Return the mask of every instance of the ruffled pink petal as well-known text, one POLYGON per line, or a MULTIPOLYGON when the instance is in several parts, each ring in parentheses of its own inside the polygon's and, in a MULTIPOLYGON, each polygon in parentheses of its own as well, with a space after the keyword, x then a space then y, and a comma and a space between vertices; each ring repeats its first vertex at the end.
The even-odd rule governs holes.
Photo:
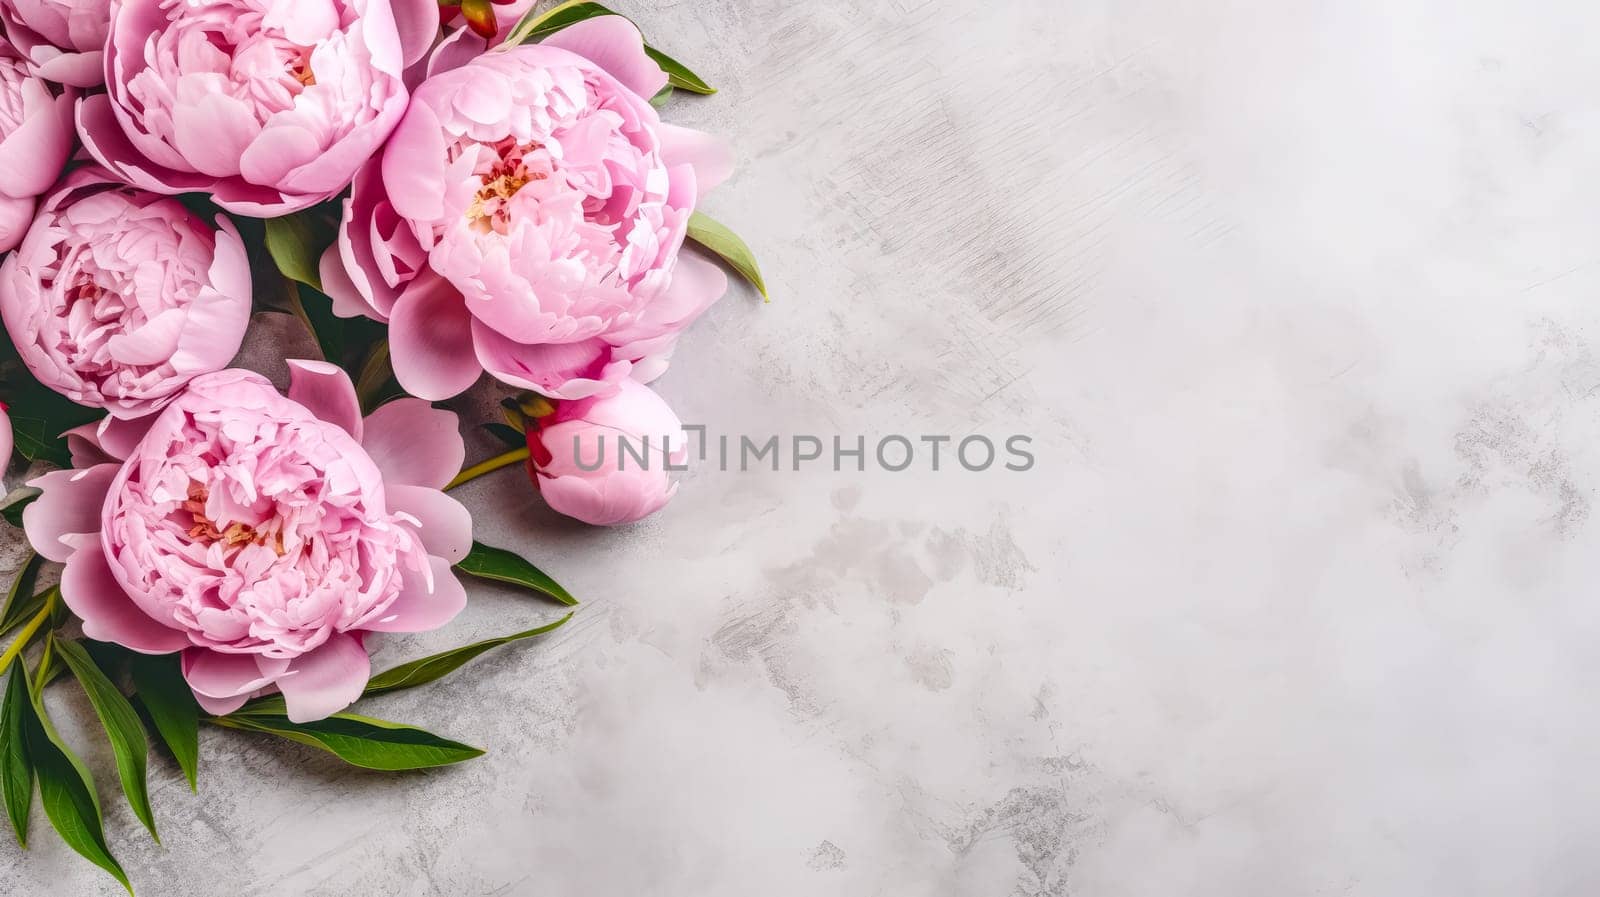
POLYGON ((90 544, 74 553, 67 561, 60 584, 62 598, 72 612, 82 620, 85 635, 94 640, 114 643, 141 653, 166 654, 189 647, 191 643, 185 634, 165 626, 145 614, 126 593, 114 576, 99 544, 90 544))
POLYGON ((465 446, 458 429, 458 417, 452 412, 432 408, 427 402, 412 398, 403 398, 384 404, 366 418, 362 444, 382 473, 386 484, 421 486, 440 490, 460 472, 465 460, 465 446))
POLYGON ((291 384, 287 394, 288 398, 304 406, 320 419, 336 424, 358 440, 362 439, 363 425, 359 400, 348 375, 341 368, 326 362, 306 360, 289 360, 288 365, 290 370, 291 384))
POLYGON ((291 661, 286 671, 276 682, 286 702, 288 719, 301 724, 323 719, 344 709, 360 697, 370 677, 371 669, 367 652, 356 638, 346 633, 335 633, 320 647, 291 661))
POLYGON ((643 99, 649 99, 667 84, 667 74, 645 54, 642 36, 632 22, 622 16, 611 15, 592 18, 576 23, 544 39, 540 45, 558 47, 589 59, 643 99))
POLYGON ((64 562, 74 555, 76 547, 62 537, 98 533, 101 528, 101 514, 111 484, 118 472, 119 465, 108 463, 82 470, 73 469, 52 471, 30 481, 29 485, 43 490, 43 494, 23 511, 24 527, 30 543, 39 554, 52 561, 64 562))
POLYGON ((727 179, 733 171, 734 163, 731 147, 725 140, 711 134, 663 122, 658 128, 662 159, 668 167, 687 164, 694 168, 697 197, 702 198, 713 188, 727 179))
POLYGON ((391 355, 397 379, 407 392, 424 399, 436 401, 454 397, 469 388, 484 373, 473 352, 472 320, 458 291, 446 281, 434 275, 416 281, 403 293, 393 309, 390 331, 391 355))
POLYGON ((430 557, 431 579, 407 570, 400 594, 378 619, 363 624, 364 628, 375 631, 407 633, 429 631, 444 626, 456 617, 466 604, 465 589, 453 571, 449 562, 440 557, 430 557))
POLYGON ((428 554, 440 556, 453 565, 463 559, 472 547, 472 522, 470 514, 462 504, 435 488, 387 483, 386 488, 389 512, 407 514, 420 521, 420 536, 428 554))

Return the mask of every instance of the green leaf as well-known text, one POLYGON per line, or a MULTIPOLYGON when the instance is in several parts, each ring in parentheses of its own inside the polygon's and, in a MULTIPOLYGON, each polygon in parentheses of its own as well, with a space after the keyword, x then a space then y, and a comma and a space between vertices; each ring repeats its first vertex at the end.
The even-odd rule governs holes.
POLYGON ((753 253, 745 242, 728 228, 702 212, 694 211, 688 225, 688 238, 700 244, 724 260, 756 288, 765 299, 771 300, 753 253))
POLYGON ((27 749, 38 778, 41 801, 47 817, 67 845, 117 879, 132 896, 133 891, 124 871, 110 851, 105 838, 101 813, 91 773, 66 744, 51 724, 41 700, 35 695, 28 706, 24 724, 27 735, 27 749))
POLYGON ((396 380, 392 364, 389 343, 385 337, 373 343, 368 349, 354 382, 357 395, 364 413, 369 413, 388 400, 405 394, 396 380))
POLYGON ((475 577, 518 585, 550 597, 565 605, 574 606, 580 602, 548 575, 528 561, 510 551, 474 542, 470 553, 456 565, 457 569, 475 577))
POLYGON ((5 635, 38 613, 44 602, 46 595, 35 595, 34 590, 39 570, 44 559, 39 554, 31 553, 15 577, 6 597, 4 609, 0 611, 0 636, 5 635))
POLYGON ((160 656, 138 655, 132 661, 132 675, 136 691, 154 728, 184 773, 193 791, 197 789, 198 749, 198 726, 201 710, 182 675, 177 654, 160 656))
POLYGON ((129 701, 99 667, 82 646, 73 641, 53 640, 56 653, 77 678, 101 722, 112 748, 123 790, 135 814, 159 844, 159 839, 149 802, 147 779, 147 759, 148 745, 137 715, 129 701))
MULTIPOLYGON (((644 51, 648 57, 658 65, 668 76, 668 87, 675 88, 702 95, 716 94, 716 88, 712 87, 701 78, 681 63, 652 46, 646 45, 644 51)), ((654 97, 651 103, 655 103, 654 97)))
POLYGON ((530 11, 509 33, 504 43, 508 47, 539 39, 581 21, 599 16, 616 14, 600 4, 583 0, 568 0, 544 12, 530 11))
POLYGON ((210 722, 225 727, 271 734, 326 751, 357 767, 385 771, 413 770, 449 765, 481 756, 484 752, 480 749, 449 740, 417 728, 348 713, 340 713, 323 720, 305 723, 294 723, 285 716, 264 714, 239 714, 210 718, 210 722))
POLYGON ((307 285, 300 284, 292 294, 294 310, 317 340, 324 359, 341 367, 355 379, 360 378, 377 342, 385 337, 387 330, 383 323, 364 318, 343 318, 333 314, 331 298, 307 285))
POLYGON ((550 624, 510 635, 490 639, 406 663, 374 676, 369 682, 363 696, 368 696, 415 687, 439 680, 479 656, 497 647, 548 633, 561 627, 573 617, 573 612, 550 624))
POLYGON ((42 490, 29 486, 23 486, 13 490, 0 501, 0 516, 13 526, 19 528, 23 526, 23 511, 42 494, 42 490))
POLYGON ((650 98, 649 103, 656 108, 662 108, 670 99, 675 89, 669 84, 668 84, 650 98))
POLYGON ((483 429, 511 447, 519 447, 528 444, 525 435, 507 424, 491 422, 482 425, 483 429))
POLYGON ((264 224, 266 248, 279 269, 286 277, 321 291, 320 260, 329 243, 325 234, 321 233, 315 218, 309 211, 266 220, 264 224))
MULTIPOLYGON (((512 29, 505 42, 508 47, 540 39, 584 20, 609 15, 621 15, 601 4, 584 0, 569 0, 542 13, 531 12, 512 29)), ((646 54, 667 74, 669 86, 704 95, 717 91, 685 66, 664 53, 646 44, 644 48, 646 54)))
POLYGON ((29 692, 22 664, 18 663, 13 669, 7 686, 4 705, 0 709, 0 790, 3 794, 6 810, 19 845, 26 850, 28 825, 34 787, 34 772, 27 750, 26 722, 31 712, 29 692))

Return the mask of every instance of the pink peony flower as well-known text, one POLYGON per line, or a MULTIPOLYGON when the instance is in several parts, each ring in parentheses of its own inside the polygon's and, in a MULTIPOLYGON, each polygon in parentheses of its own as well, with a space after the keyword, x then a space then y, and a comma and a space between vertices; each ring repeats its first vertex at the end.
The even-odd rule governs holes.
POLYGON ((730 161, 722 144, 704 134, 663 124, 647 99, 664 85, 666 76, 646 54, 637 29, 622 17, 603 16, 573 25, 538 44, 492 50, 450 69, 445 43, 388 146, 358 175, 337 245, 323 258, 323 280, 340 313, 389 320, 395 372, 409 393, 435 400, 458 394, 486 370, 504 382, 555 397, 578 398, 607 391, 629 375, 645 381, 660 373, 678 332, 724 293, 727 280, 716 264, 679 252, 697 196, 727 175, 730 161))
POLYGON ((236 229, 224 215, 210 222, 191 214, 179 201, 121 185, 98 167, 74 170, 46 200, 18 250, 0 266, 0 315, 23 361, 40 382, 78 403, 103 408, 121 419, 147 414, 165 404, 195 376, 225 369, 240 347, 252 310, 251 276, 245 248, 236 229))
POLYGON ((610 526, 635 522, 662 509, 678 490, 668 467, 681 469, 687 460, 687 441, 678 418, 654 390, 631 380, 622 382, 617 391, 604 397, 557 403, 555 414, 539 419, 537 428, 529 430, 530 468, 535 484, 550 507, 559 512, 594 525, 610 526))
POLYGON ((108 34, 111 0, 0 0, 0 19, 6 34, 39 76, 48 80, 81 88, 96 87, 104 82, 103 52, 108 34))
POLYGON ((9 465, 15 444, 13 428, 9 417, 7 405, 0 403, 0 474, 9 465))
POLYGON ((52 472, 32 482, 44 492, 23 514, 29 540, 43 556, 65 562, 61 595, 91 637, 152 655, 182 651, 182 669, 199 702, 211 714, 229 713, 264 688, 281 690, 293 721, 323 719, 359 697, 371 673, 363 640, 369 632, 418 632, 443 626, 463 608, 466 594, 451 568, 471 547, 471 523, 465 508, 440 490, 459 469, 465 452, 454 415, 411 398, 388 403, 363 420, 349 378, 332 364, 291 361, 292 383, 287 399, 257 374, 233 369, 199 378, 162 413, 133 425, 113 420, 73 432, 76 469, 52 472))
POLYGON ((88 151, 130 184, 161 193, 207 192, 228 211, 271 218, 300 210, 338 194, 389 135, 407 105, 408 94, 402 79, 406 66, 426 55, 438 30, 434 0, 113 0, 105 63, 108 93, 83 99, 78 111, 78 128, 88 151))
POLYGON ((56 94, 44 81, 29 72, 27 65, 0 36, 0 253, 17 247, 32 220, 38 196, 46 191, 58 178, 72 150, 72 94, 56 94))

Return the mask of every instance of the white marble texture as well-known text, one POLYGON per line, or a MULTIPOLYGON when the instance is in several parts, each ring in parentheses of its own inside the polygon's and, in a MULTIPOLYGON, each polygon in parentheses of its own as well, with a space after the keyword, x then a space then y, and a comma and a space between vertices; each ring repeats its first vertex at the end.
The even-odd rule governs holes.
MULTIPOLYGON (((1600 802, 1591 759, 1600 751, 1595 493, 1600 469, 1600 6, 1576 0, 1243 0, 618 2, 654 39, 723 88, 716 97, 673 101, 668 118, 730 134, 742 165, 705 205, 759 249, 775 298, 763 307, 740 289, 696 327, 660 388, 687 418, 728 434, 1032 434, 1039 464, 1031 472, 693 472, 667 513, 633 530, 597 533, 554 520, 510 472, 468 489, 483 540, 525 549, 587 601, 576 621, 551 639, 494 653, 441 685, 380 700, 370 712, 423 724, 491 750, 471 765, 400 778, 352 772, 308 749, 208 730, 198 796, 164 760, 151 771, 165 846, 154 846, 108 789, 112 841, 142 893, 151 897, 941 895, 1263 895, 1588 895, 1600 890, 1600 802)), ((115 894, 116 886, 42 831, 28 857, 0 843, 0 894, 115 894)), ((383 661, 522 628, 555 612, 507 591, 476 586, 471 607, 449 631, 385 643, 383 661)), ((108 786, 109 757, 78 732, 108 786)))

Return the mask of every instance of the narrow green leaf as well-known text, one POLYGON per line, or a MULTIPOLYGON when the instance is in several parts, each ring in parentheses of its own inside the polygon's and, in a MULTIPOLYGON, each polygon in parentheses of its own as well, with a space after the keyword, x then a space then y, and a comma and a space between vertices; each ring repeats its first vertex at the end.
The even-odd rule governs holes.
POLYGON ((306 212, 265 220, 265 245, 278 268, 286 277, 321 291, 320 261, 327 244, 319 234, 314 218, 306 212))
POLYGON ((649 99, 650 104, 654 107, 659 108, 664 107, 674 93, 673 85, 668 84, 649 99))
MULTIPOLYGON (((437 681, 482 654, 496 647, 548 633, 562 626, 574 616, 570 613, 555 622, 541 627, 468 645, 406 663, 372 677, 363 692, 362 698, 394 691, 407 689, 437 681)), ((233 718, 244 716, 282 716, 286 714, 286 706, 281 693, 254 699, 228 717, 233 718)))
POLYGON ((40 566, 43 562, 42 556, 30 552, 28 559, 19 570, 6 596, 4 609, 0 611, 0 636, 6 634, 39 612, 44 600, 43 595, 35 595, 34 590, 40 566))
POLYGON ((771 300, 753 253, 746 243, 731 230, 702 212, 696 210, 690 217, 687 236, 724 260, 756 288, 765 299, 771 300))
POLYGON ((198 748, 198 726, 201 710, 182 675, 177 654, 160 656, 137 655, 132 661, 132 675, 136 691, 157 733, 179 765, 193 790, 197 790, 198 748))
POLYGON ((396 771, 429 768, 459 763, 482 755, 483 750, 441 737, 417 728, 348 713, 340 713, 323 720, 305 723, 293 723, 285 716, 263 714, 235 715, 210 718, 210 722, 225 727, 271 734, 326 751, 357 767, 385 771, 396 771))
POLYGON ((504 46, 514 46, 533 40, 539 39, 581 21, 599 16, 615 14, 601 4, 584 0, 568 0, 544 12, 530 11, 511 31, 504 42, 504 46))
POLYGON ((519 447, 527 444, 526 435, 508 424, 493 422, 482 424, 483 429, 511 447, 519 447))
POLYGON ((490 639, 406 663, 374 676, 367 685, 364 696, 411 688, 439 680, 479 656, 497 647, 545 634, 559 628, 570 620, 574 614, 569 614, 550 624, 510 635, 490 639))
MULTIPOLYGON (((569 0, 542 13, 531 12, 511 30, 505 44, 511 46, 540 39, 582 21, 602 16, 619 14, 599 3, 582 0, 569 0)), ((704 95, 712 94, 717 91, 684 65, 647 43, 644 48, 646 54, 667 74, 669 86, 704 95)))
POLYGON ((405 394, 395 378, 388 339, 376 340, 368 349, 355 378, 355 388, 362 410, 368 414, 389 399, 405 394))
POLYGON ((681 63, 652 46, 646 45, 644 51, 648 57, 658 65, 668 76, 668 86, 702 95, 716 94, 716 88, 712 87, 696 74, 681 63))
POLYGON ((27 750, 26 722, 31 712, 27 681, 21 664, 17 664, 12 671, 7 686, 4 705, 0 709, 0 786, 9 819, 19 845, 26 850, 29 815, 34 789, 34 772, 27 750))
MULTIPOLYGON (((13 490, 0 501, 0 516, 13 526, 19 528, 23 526, 23 511, 42 494, 42 490, 29 486, 23 486, 13 490)), ((0 459, 0 467, 4 462, 9 459, 0 459)))
POLYGON ((56 653, 79 681, 96 712, 108 737, 124 792, 135 814, 159 844, 159 839, 149 801, 147 779, 147 741, 135 711, 127 699, 82 647, 76 642, 52 639, 56 653))
POLYGON ((471 552, 455 566, 463 572, 479 578, 519 585, 552 598, 565 605, 574 606, 578 604, 578 600, 552 578, 530 562, 510 551, 474 542, 471 552))
POLYGON ((69 847, 116 878, 132 896, 132 888, 123 869, 111 853, 105 839, 102 816, 91 773, 55 730, 40 699, 36 695, 28 706, 24 723, 27 734, 27 748, 38 778, 41 801, 47 817, 69 847))

